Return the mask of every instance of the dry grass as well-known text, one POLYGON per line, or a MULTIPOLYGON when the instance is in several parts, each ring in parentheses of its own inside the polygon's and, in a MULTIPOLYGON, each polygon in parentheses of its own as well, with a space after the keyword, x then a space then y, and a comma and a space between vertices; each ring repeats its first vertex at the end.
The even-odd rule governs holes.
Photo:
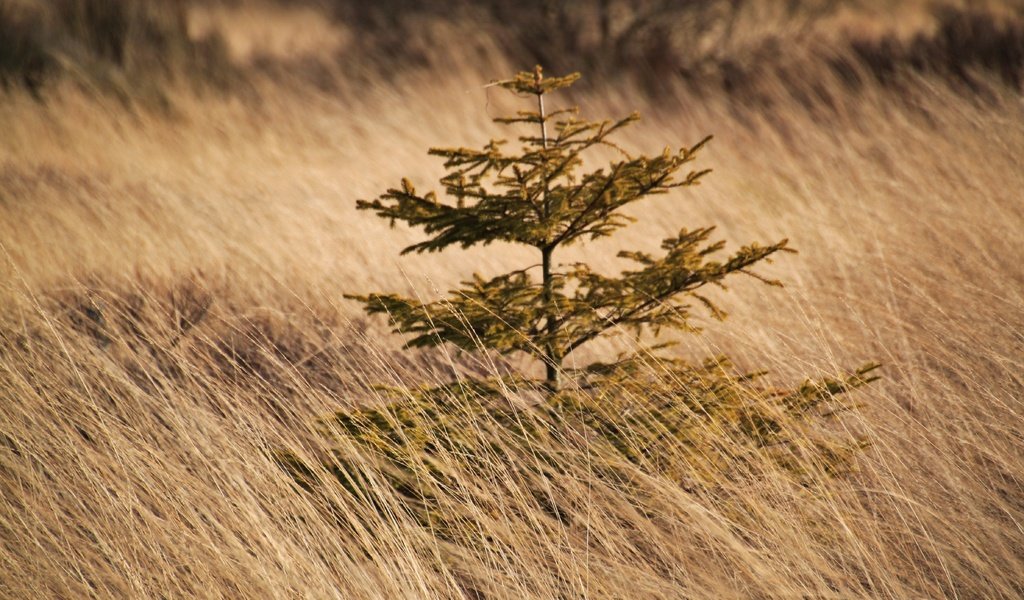
MULTIPOLYGON (((0 597, 743 597, 1020 597, 1024 592, 1024 405, 1024 170, 1024 107, 1018 95, 994 80, 984 101, 927 76, 893 89, 868 82, 854 95, 825 67, 809 73, 840 100, 816 111, 769 81, 760 85, 775 104, 753 109, 723 94, 661 96, 655 103, 626 88, 605 88, 577 98, 588 115, 617 114, 639 107, 646 117, 625 143, 650 151, 716 134, 703 164, 716 170, 701 188, 645 205, 636 224, 609 243, 586 249, 588 261, 612 270, 614 247, 647 247, 677 227, 713 224, 733 243, 789 237, 801 252, 771 267, 788 287, 772 291, 742 283, 721 299, 732 317, 681 346, 688 357, 725 351, 743 366, 770 369, 781 382, 880 359, 885 379, 858 394, 863 406, 842 424, 872 438, 855 475, 797 484, 766 462, 707 489, 685 489, 645 468, 625 466, 629 484, 595 476, 594 466, 611 457, 553 429, 536 450, 565 458, 544 483, 564 515, 530 493, 538 485, 496 452, 466 473, 442 500, 444 516, 474 524, 476 537, 448 540, 402 511, 399 495, 387 485, 373 485, 372 501, 331 487, 303 493, 275 461, 274 449, 289 447, 311 457, 330 451, 313 420, 337 408, 374 400, 373 383, 446 380, 455 365, 473 372, 498 368, 444 351, 408 355, 380 323, 364 321, 341 294, 391 289, 431 295, 474 270, 488 273, 522 264, 523 255, 506 248, 397 259, 397 251, 417 235, 355 212, 354 199, 373 195, 405 175, 423 186, 440 172, 423 151, 434 143, 481 143, 494 133, 488 119, 507 103, 480 85, 510 67, 467 62, 447 73, 403 74, 392 84, 344 90, 342 101, 313 87, 264 82, 259 103, 180 92, 174 116, 156 115, 57 84, 44 105, 14 93, 0 101, 0 514, 0 597)), ((515 447, 495 422, 478 423, 498 448, 515 447)))

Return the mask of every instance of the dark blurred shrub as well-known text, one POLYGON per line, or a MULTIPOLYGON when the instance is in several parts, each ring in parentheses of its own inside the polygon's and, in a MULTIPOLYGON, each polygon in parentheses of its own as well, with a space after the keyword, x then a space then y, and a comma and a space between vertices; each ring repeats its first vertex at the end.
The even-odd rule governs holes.
POLYGON ((28 3, 23 0, 0 0, 0 77, 6 86, 24 84, 36 92, 46 79, 56 74, 72 72, 94 84, 119 79, 129 85, 150 85, 154 80, 178 77, 195 81, 225 82, 230 69, 225 43, 215 35, 197 41, 189 36, 187 22, 187 2, 183 0, 50 0, 44 3, 28 3))
POLYGON ((0 0, 0 86, 24 85, 33 91, 37 90, 47 69, 51 66, 51 57, 46 49, 42 15, 22 5, 0 0))
POLYGON ((456 22, 478 31, 484 31, 513 61, 524 64, 542 63, 555 70, 583 69, 600 76, 624 72, 643 75, 651 82, 723 53, 742 21, 762 21, 767 18, 780 19, 790 23, 808 23, 830 13, 837 4, 836 0, 792 0, 781 4, 744 0, 457 0, 441 4, 399 0, 358 1, 354 0, 326 0, 335 16, 352 29, 358 48, 373 52, 374 57, 392 57, 396 63, 415 66, 430 65, 432 57, 418 41, 430 31, 427 25, 432 19, 456 22))
MULTIPOLYGON (((854 61, 876 80, 884 84, 896 84, 903 73, 910 72, 942 76, 967 85, 976 92, 981 83, 976 76, 985 73, 995 75, 1005 83, 1019 89, 1024 81, 1024 16, 1002 16, 976 8, 940 7, 935 13, 938 26, 934 33, 919 33, 907 42, 890 35, 876 40, 857 40, 851 43, 851 56, 847 59, 854 61)), ((856 74, 849 64, 837 64, 837 69, 853 82, 857 82, 856 74)))
POLYGON ((596 76, 630 74, 650 92, 680 83, 698 92, 725 90, 741 101, 765 102, 772 93, 764 82, 778 82, 808 103, 819 101, 821 78, 806 70, 813 54, 853 89, 869 80, 898 86, 909 72, 932 75, 967 84, 975 92, 980 84, 977 75, 989 73, 1018 88, 1024 81, 1024 9, 1010 10, 1011 3, 999 14, 978 6, 963 8, 940 3, 933 9, 936 27, 924 29, 908 40, 891 35, 871 38, 847 37, 845 43, 825 42, 811 34, 818 23, 842 6, 856 7, 856 0, 789 0, 780 3, 749 0, 459 0, 443 3, 416 2, 412 0, 319 0, 353 31, 356 41, 353 56, 370 57, 388 72, 411 67, 445 68, 445 61, 451 54, 476 52, 465 39, 433 39, 430 23, 442 21, 487 36, 507 57, 520 64, 542 63, 556 70, 586 70, 596 76))

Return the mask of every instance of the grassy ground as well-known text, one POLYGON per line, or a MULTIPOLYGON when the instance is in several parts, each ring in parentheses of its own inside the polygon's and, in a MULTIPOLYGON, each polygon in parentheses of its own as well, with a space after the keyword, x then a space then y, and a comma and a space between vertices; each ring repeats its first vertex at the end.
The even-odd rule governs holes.
MULTIPOLYGON (((626 467, 628 482, 596 476, 603 450, 555 429, 535 449, 562 459, 546 500, 531 493, 539 483, 494 452, 457 479, 439 506, 439 517, 473 523, 475 535, 452 540, 404 512, 397 492, 375 483, 369 500, 332 488, 304 493, 278 465, 274 450, 287 446, 313 458, 331 452, 314 420, 339 408, 376 401, 372 384, 447 381, 453 369, 484 373, 500 368, 484 360, 440 351, 407 354, 383 323, 365 320, 341 295, 389 289, 430 297, 469 274, 520 267, 527 258, 511 247, 398 258, 398 251, 418 236, 354 211, 355 198, 370 198, 406 175, 423 188, 441 172, 424 150, 435 144, 478 144, 497 134, 488 119, 515 105, 483 85, 517 68, 496 47, 460 54, 457 45, 426 65, 378 78, 371 71, 332 66, 353 33, 320 17, 316 5, 293 11, 267 3, 256 8, 223 6, 189 14, 187 25, 196 37, 225 26, 226 54, 249 78, 242 92, 211 93, 179 80, 162 86, 160 104, 97 91, 74 78, 48 79, 41 94, 11 86, 0 101, 0 596, 5 597, 695 597, 1021 597, 1024 566, 1024 405, 1024 169, 1024 110, 1017 81, 980 59, 962 71, 916 66, 908 49, 894 71, 865 50, 857 79, 798 45, 774 59, 790 69, 749 69, 744 88, 670 81, 653 95, 616 78, 597 78, 574 98, 591 117, 641 110, 645 118, 623 142, 647 153, 716 135, 701 164, 715 171, 700 188, 648 202, 634 213, 640 221, 609 242, 586 248, 586 260, 611 271, 615 248, 644 248, 681 227, 714 224, 733 243, 789 237, 801 254, 784 257, 769 272, 787 283, 780 291, 742 282, 720 297, 731 318, 684 340, 678 352, 695 359, 724 351, 745 368, 771 370, 773 381, 792 382, 873 360, 884 362, 883 380, 857 393, 861 407, 840 424, 872 439, 852 475, 797 482, 765 460, 711 487, 686 487, 641 466, 626 467)), ((888 32, 904 40, 937 27, 917 3, 905 5, 912 31, 898 30, 882 10, 815 24, 824 40, 849 30, 877 42, 888 32)), ((514 447, 498 424, 481 417, 478 430, 498 448, 514 447)), ((441 22, 431 35, 450 35, 453 25, 441 22)), ((620 347, 611 342, 593 351, 599 357, 620 347)))

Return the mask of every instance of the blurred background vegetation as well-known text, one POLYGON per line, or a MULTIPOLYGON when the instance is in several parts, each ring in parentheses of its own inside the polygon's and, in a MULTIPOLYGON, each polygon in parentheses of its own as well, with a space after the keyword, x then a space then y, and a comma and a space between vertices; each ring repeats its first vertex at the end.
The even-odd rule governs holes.
POLYGON ((765 77, 782 82, 806 102, 827 101, 833 92, 804 76, 808 62, 823 64, 845 82, 849 91, 870 80, 896 86, 904 73, 935 73, 978 91, 977 73, 991 74, 1019 89, 1024 68, 1024 3, 1014 0, 987 2, 835 0, 645 0, 634 2, 615 0, 455 0, 451 2, 316 0, 277 3, 270 0, 221 0, 214 2, 179 0, 0 0, 0 79, 6 87, 22 86, 38 94, 54 78, 69 77, 105 90, 139 89, 177 79, 225 90, 243 83, 247 72, 299 74, 323 86, 344 86, 344 81, 387 80, 406 70, 454 70, 467 61, 501 57, 517 65, 543 64, 554 72, 585 71, 590 81, 628 78, 653 94, 683 86, 697 93, 724 90, 744 101, 769 102, 765 77), (303 55, 280 55, 267 48, 232 55, 233 22, 249 11, 309 13, 335 29, 335 43, 303 55))

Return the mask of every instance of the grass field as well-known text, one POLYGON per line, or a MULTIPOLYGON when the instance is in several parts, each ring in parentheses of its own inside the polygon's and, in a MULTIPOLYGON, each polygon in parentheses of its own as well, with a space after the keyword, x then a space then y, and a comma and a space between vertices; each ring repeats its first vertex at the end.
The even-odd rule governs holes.
MULTIPOLYGON (((784 281, 782 290, 744 281, 715 296, 731 314, 672 350, 693 360, 725 352, 743 369, 767 369, 774 383, 793 383, 878 360, 883 379, 851 395, 859 407, 836 424, 870 440, 850 474, 798 481, 768 461, 749 461, 713 486, 683 486, 639 464, 624 484, 596 476, 603 451, 554 428, 535 450, 561 459, 558 471, 540 483, 496 453, 461 474, 439 501, 438 518, 470 523, 461 539, 442 535, 404 511, 397 491, 373 481, 368 498, 337 487, 304 492, 277 462, 281 447, 315 458, 331 452, 315 420, 340 408, 378 404, 377 383, 410 385, 529 366, 445 349, 405 352, 401 338, 342 296, 386 289, 432 298, 475 271, 493 275, 531 260, 516 248, 497 246, 399 258, 398 251, 421 236, 354 209, 406 176, 425 189, 442 173, 427 146, 481 144, 500 134, 489 119, 518 105, 485 84, 529 66, 489 34, 446 19, 426 21, 428 33, 406 42, 420 59, 399 70, 322 2, 295 8, 269 3, 189 7, 182 27, 205 44, 150 85, 130 66, 77 68, 70 50, 42 85, 8 84, 0 104, 0 597, 689 598, 1016 598, 1024 595, 1024 115, 1019 75, 1024 69, 1021 7, 1008 2, 987 4, 992 19, 928 45, 942 28, 922 1, 849 7, 790 31, 783 21, 743 21, 712 58, 665 72, 653 64, 637 79, 597 74, 569 99, 594 118, 641 111, 644 119, 621 140, 628 148, 652 153, 716 136, 698 164, 715 170, 701 186, 641 204, 635 224, 609 240, 566 254, 606 270, 620 268, 616 248, 650 249, 680 227, 714 226, 732 244, 789 238, 800 253, 781 258, 765 272, 784 281), (210 87, 181 76, 212 56, 204 69, 219 82, 210 87), (532 493, 539 484, 569 515, 563 518, 532 493)), ((514 444, 486 415, 472 425, 498 449, 514 444)), ((604 357, 630 342, 606 342, 587 356, 604 357)), ((945 22, 966 24, 968 12, 945 22)))

